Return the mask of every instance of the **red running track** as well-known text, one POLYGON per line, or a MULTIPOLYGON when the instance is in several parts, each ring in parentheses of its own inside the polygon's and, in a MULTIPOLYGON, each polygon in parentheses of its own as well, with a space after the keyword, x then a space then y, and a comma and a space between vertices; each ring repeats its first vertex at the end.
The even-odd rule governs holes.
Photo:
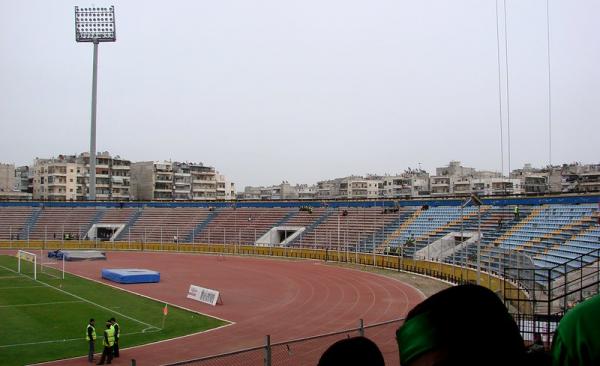
MULTIPOLYGON (((68 262, 66 271, 116 286, 166 302, 234 322, 235 324, 215 330, 178 339, 121 350, 121 357, 112 362, 117 365, 129 365, 132 358, 140 365, 156 365, 222 353, 263 344, 265 335, 270 334, 272 343, 357 327, 359 318, 370 324, 402 317, 424 297, 421 292, 406 284, 390 278, 370 273, 327 265, 320 261, 305 260, 293 261, 264 258, 227 256, 221 261, 217 256, 192 254, 140 252, 109 252, 107 261, 68 262), (122 285, 102 280, 100 274, 102 268, 144 268, 161 272, 161 283, 122 285), (215 307, 185 298, 190 284, 220 290, 224 303, 215 307)), ((386 364, 399 365, 393 332, 388 330, 383 344, 378 340, 379 347, 385 348, 386 364)), ((50 363, 58 365, 87 365, 85 357, 50 363)), ((374 332, 367 332, 368 337, 382 337, 374 332)), ((312 355, 317 361, 322 351, 318 350, 319 355, 312 355)))

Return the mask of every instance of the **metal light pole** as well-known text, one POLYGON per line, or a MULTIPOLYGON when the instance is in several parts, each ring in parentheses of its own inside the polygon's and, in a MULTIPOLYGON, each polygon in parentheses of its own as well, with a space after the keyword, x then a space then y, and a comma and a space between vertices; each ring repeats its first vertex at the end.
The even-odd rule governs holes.
POLYGON ((89 185, 89 200, 96 200, 96 121, 97 99, 97 74, 98 52, 98 46, 100 42, 116 42, 114 6, 106 7, 89 7, 81 8, 75 5, 75 24, 76 42, 90 42, 94 44, 93 53, 92 99, 91 110, 90 154, 89 159, 90 170, 89 185))
POLYGON ((481 245, 480 247, 481 241, 481 214, 480 209, 481 205, 479 204, 478 204, 478 231, 477 252, 477 282, 478 286, 480 284, 481 270, 481 245))

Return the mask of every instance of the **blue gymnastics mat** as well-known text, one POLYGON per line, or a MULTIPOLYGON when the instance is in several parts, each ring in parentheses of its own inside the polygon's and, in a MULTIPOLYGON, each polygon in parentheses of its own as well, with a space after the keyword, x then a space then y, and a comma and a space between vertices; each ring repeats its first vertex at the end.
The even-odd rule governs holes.
POLYGON ((123 284, 148 283, 160 282, 160 273, 158 272, 145 269, 102 269, 102 277, 111 281, 123 284))

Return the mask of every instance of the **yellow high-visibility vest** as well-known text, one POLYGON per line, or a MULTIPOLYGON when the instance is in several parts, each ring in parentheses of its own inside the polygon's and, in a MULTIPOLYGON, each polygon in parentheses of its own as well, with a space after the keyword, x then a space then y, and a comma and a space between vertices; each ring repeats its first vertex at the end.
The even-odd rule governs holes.
POLYGON ((91 328, 92 330, 92 339, 95 340, 96 340, 96 334, 95 327, 90 324, 88 324, 86 328, 86 339, 87 341, 92 340, 89 338, 89 334, 88 329, 91 328))
POLYGON ((110 328, 107 328, 104 332, 104 345, 107 346, 112 347, 114 344, 115 339, 114 334, 114 330, 111 326, 110 328))

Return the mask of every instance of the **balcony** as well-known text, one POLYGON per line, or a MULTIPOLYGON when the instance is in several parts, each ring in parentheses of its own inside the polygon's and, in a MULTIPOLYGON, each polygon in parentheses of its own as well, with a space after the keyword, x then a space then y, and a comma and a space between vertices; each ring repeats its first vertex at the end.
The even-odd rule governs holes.
POLYGON ((193 179, 192 182, 198 184, 212 184, 210 185, 216 184, 216 180, 212 179, 193 179))
POLYGON ((193 187, 192 192, 214 192, 215 190, 214 188, 200 187, 193 187))
POLYGON ((111 169, 114 170, 130 170, 130 166, 128 165, 112 165, 111 169))

